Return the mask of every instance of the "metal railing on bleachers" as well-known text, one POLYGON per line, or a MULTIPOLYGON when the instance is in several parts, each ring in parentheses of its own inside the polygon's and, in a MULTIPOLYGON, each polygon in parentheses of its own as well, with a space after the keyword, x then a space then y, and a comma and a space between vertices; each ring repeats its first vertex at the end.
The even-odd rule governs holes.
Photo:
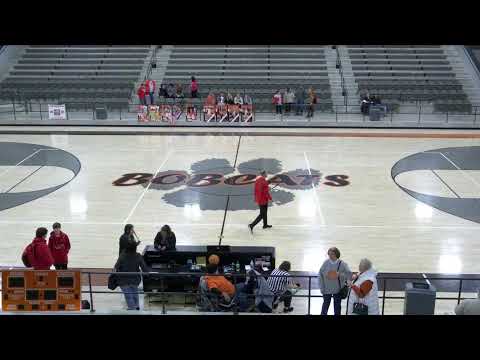
MULTIPOLYGON (((429 127, 443 127, 478 128, 477 117, 480 112, 480 105, 474 105, 460 101, 448 103, 402 105, 395 103, 386 103, 386 111, 380 121, 370 121, 368 114, 363 114, 359 103, 336 104, 332 102, 330 98, 319 100, 317 104, 313 105, 314 115, 310 118, 305 117, 309 105, 303 104, 300 109, 302 115, 296 115, 297 107, 294 103, 289 113, 284 106, 280 114, 275 114, 275 107, 271 103, 270 98, 258 99, 252 94, 255 118, 255 123, 248 126, 320 126, 327 124, 334 126, 429 127)), ((77 97, 58 102, 50 102, 50 104, 66 104, 67 122, 56 121, 52 123, 75 125, 75 120, 91 121, 92 125, 104 123, 96 121, 96 110, 99 106, 107 109, 110 119, 121 121, 127 120, 136 122, 140 104, 126 102, 124 98, 112 99, 97 98, 96 101, 79 101, 77 97)), ((39 121, 44 121, 48 119, 48 102, 26 101, 3 101, 3 109, 0 115, 1 122, 10 124, 30 122, 34 125, 39 121)), ((192 99, 188 98, 174 99, 156 98, 156 105, 176 105, 182 110, 184 115, 187 104, 194 107, 198 114, 202 114, 205 98, 192 99)), ((177 121, 175 124, 159 122, 149 123, 153 126, 180 126, 221 125, 215 122, 210 123, 177 121)))

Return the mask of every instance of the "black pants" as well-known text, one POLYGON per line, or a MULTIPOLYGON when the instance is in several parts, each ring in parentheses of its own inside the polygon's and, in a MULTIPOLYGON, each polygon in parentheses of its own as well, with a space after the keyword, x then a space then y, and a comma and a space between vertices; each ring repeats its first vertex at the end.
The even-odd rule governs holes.
MULTIPOLYGON (((287 290, 280 296, 279 301, 284 303, 284 307, 288 309, 291 305, 292 297, 292 293, 288 290, 287 290)), ((276 301, 277 297, 275 297, 274 300, 275 303, 276 301)))
POLYGON ((272 313, 272 309, 267 306, 262 300, 257 306, 257 309, 262 313, 272 313))
POLYGON ((58 270, 67 270, 67 264, 54 264, 55 269, 58 270))
POLYGON ((282 112, 282 105, 276 105, 276 112, 277 114, 281 114, 282 112))
POLYGON ((191 93, 191 97, 193 98, 197 98, 197 94, 198 90, 192 90, 191 93))
POLYGON ((329 307, 330 307, 331 299, 333 296, 334 302, 334 315, 341 315, 341 300, 340 294, 323 294, 323 302, 321 314, 323 315, 327 315, 329 307))
POLYGON ((267 221, 267 216, 268 204, 264 204, 266 205, 259 205, 260 213, 251 225, 252 225, 252 229, 254 227, 263 219, 263 225, 264 227, 267 226, 268 222, 267 221))
POLYGON ((307 117, 313 117, 314 113, 314 105, 308 105, 308 108, 307 117))
POLYGON ((304 104, 302 100, 298 100, 296 106, 296 115, 300 115, 303 114, 304 108, 304 104))

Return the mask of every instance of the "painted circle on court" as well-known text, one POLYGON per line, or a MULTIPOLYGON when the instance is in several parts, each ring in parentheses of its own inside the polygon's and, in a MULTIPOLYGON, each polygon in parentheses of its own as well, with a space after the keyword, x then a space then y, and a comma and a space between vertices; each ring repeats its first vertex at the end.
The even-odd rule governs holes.
MULTIPOLYGON (((480 146, 468 146, 464 147, 453 147, 436 149, 414 154, 406 157, 395 163, 391 170, 391 176, 396 185, 409 195, 418 200, 437 209, 458 217, 478 223, 480 223, 480 198, 474 197, 446 197, 426 194, 413 190, 401 185, 396 179, 398 175, 411 171, 422 170, 427 170, 431 171, 440 170, 447 170, 458 171, 459 176, 465 176, 465 171, 474 170, 480 170, 480 146)), ((476 183, 472 180, 472 186, 478 186, 480 191, 480 184, 476 183)))
MULTIPOLYGON (((78 158, 72 154, 64 150, 49 146, 29 143, 7 142, 0 142, 0 167, 19 167, 23 166, 36 167, 57 167, 69 170, 73 173, 73 177, 67 181, 45 188, 32 191, 18 192, 10 192, 6 191, 0 194, 0 211, 21 205, 45 196, 55 191, 69 183, 77 176, 81 169, 81 164, 78 158)), ((7 176, 11 168, 0 173, 0 177, 7 176)))

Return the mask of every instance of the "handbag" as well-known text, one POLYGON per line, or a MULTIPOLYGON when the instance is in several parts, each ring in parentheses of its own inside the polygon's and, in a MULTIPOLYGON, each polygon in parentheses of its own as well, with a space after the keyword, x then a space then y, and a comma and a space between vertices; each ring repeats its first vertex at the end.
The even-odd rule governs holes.
MULTIPOLYGON (((352 314, 361 315, 368 315, 368 307, 367 305, 360 302, 360 298, 358 298, 358 302, 354 302, 353 305, 352 314)), ((358 276, 356 280, 355 278, 354 284, 358 279, 358 276)))
MULTIPOLYGON (((340 275, 338 278, 339 287, 340 289, 338 294, 339 294, 341 299, 346 299, 348 295, 349 291, 348 285, 344 284, 343 288, 340 281, 340 275)), ((339 273, 339 269, 342 261, 340 259, 337 269, 337 273, 339 273)))
POLYGON ((355 302, 354 304, 353 302, 353 308, 352 313, 358 315, 368 315, 368 306, 364 304, 359 302, 355 302))
POLYGON ((115 267, 112 272, 109 276, 108 281, 108 289, 112 290, 112 291, 116 289, 118 286, 118 274, 114 273, 117 271, 115 267))

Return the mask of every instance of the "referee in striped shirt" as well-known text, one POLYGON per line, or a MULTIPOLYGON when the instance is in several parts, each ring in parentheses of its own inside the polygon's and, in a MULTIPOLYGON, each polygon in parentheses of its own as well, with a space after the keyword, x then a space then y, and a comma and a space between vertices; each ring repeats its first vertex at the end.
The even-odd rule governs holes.
POLYGON ((294 284, 292 279, 288 271, 291 269, 291 265, 289 261, 285 261, 281 263, 278 269, 274 269, 268 278, 267 283, 270 289, 275 295, 273 308, 276 309, 278 306, 278 302, 284 301, 284 312, 287 313, 293 311, 293 307, 291 307, 292 295, 290 289, 295 288, 300 286, 298 284, 294 284))

